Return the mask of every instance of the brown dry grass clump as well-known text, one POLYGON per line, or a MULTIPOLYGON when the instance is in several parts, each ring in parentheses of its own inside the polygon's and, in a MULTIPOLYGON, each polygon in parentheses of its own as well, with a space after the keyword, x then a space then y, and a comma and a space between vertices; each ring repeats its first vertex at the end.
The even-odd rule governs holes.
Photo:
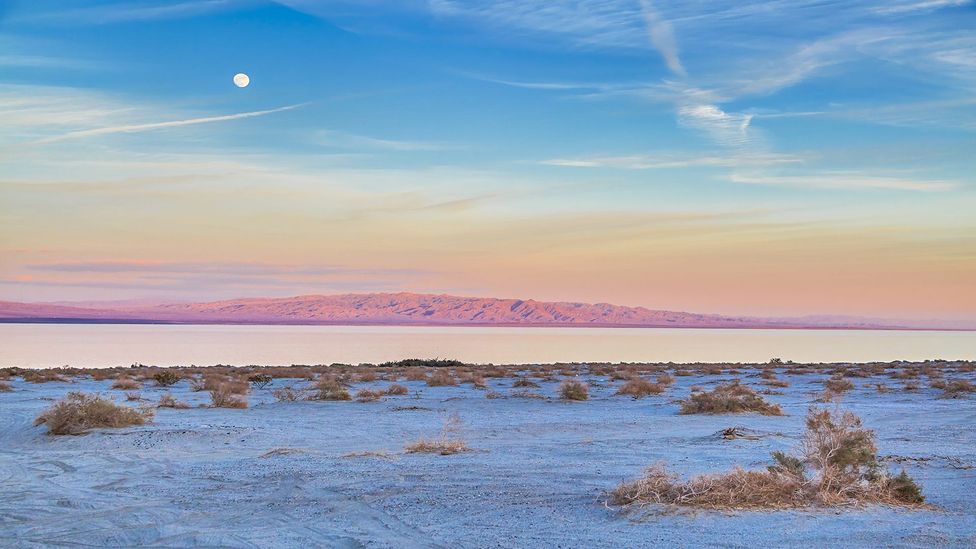
POLYGON ((9 392, 13 391, 12 386, 9 382, 0 380, 0 392, 9 392))
POLYGON ((863 428, 859 418, 849 412, 832 413, 825 410, 811 409, 806 420, 807 430, 803 440, 803 457, 795 457, 779 452, 773 452, 774 463, 765 470, 745 470, 738 467, 727 473, 698 475, 685 482, 660 463, 649 467, 641 478, 621 484, 608 494, 608 503, 619 506, 657 504, 666 504, 723 509, 762 508, 786 508, 816 506, 847 506, 871 503, 906 506, 919 506, 925 501, 921 489, 905 471, 895 476, 879 467, 873 432, 863 428), (808 477, 807 466, 816 472, 808 477))
POLYGON ((140 394, 135 392, 126 392, 125 395, 127 401, 139 401, 143 400, 140 394))
POLYGON ((689 398, 681 402, 680 414, 720 414, 754 412, 764 415, 783 415, 782 409, 778 405, 768 402, 749 387, 734 381, 734 382, 717 386, 713 391, 692 393, 689 398))
POLYGON ((976 392, 976 385, 966 380, 953 380, 951 381, 945 382, 942 388, 943 391, 942 398, 961 398, 968 394, 976 392))
POLYGON ((111 388, 121 390, 137 390, 142 388, 142 384, 135 380, 128 377, 119 377, 112 383, 111 388))
POLYGON ((426 379, 427 384, 429 387, 448 386, 453 386, 457 385, 457 381, 449 371, 445 370, 436 370, 429 375, 426 379))
POLYGON ((408 388, 402 385, 394 383, 387 387, 384 394, 398 396, 407 395, 409 392, 408 388))
POLYGON ((854 383, 846 379, 841 375, 835 375, 824 382, 824 385, 827 390, 836 393, 843 393, 854 388, 854 383))
POLYGON ((450 455, 469 451, 471 450, 461 436, 463 425, 460 418, 457 414, 453 414, 445 418, 440 436, 435 439, 430 439, 422 438, 405 446, 405 453, 434 453, 442 455, 450 455))
POLYGON ((404 371, 404 376, 407 381, 427 381, 427 376, 426 371, 422 368, 409 368, 404 371))
POLYGON ((182 379, 180 375, 170 370, 162 370, 155 373, 152 377, 158 387, 168 387, 173 385, 182 379))
POLYGON ((187 409, 191 407, 190 405, 184 402, 178 401, 173 395, 166 393, 161 396, 157 404, 158 409, 159 408, 187 409))
POLYGON ((662 394, 665 390, 665 386, 642 378, 635 377, 630 379, 621 386, 615 394, 629 396, 635 399, 639 399, 645 396, 662 394))
POLYGON ((152 411, 147 409, 139 410, 125 406, 120 406, 109 400, 96 395, 79 392, 69 392, 65 397, 40 414, 35 420, 34 425, 45 424, 48 428, 48 433, 54 435, 79 435, 95 428, 119 428, 136 425, 143 425, 152 418, 152 411))
POLYGON ((513 388, 536 388, 540 387, 540 385, 524 377, 520 377, 512 384, 513 388))
POLYGON ((210 391, 211 401, 211 407, 219 408, 244 409, 248 407, 247 397, 237 392, 238 388, 234 386, 230 381, 219 385, 210 391))
POLYGON ((305 391, 291 386, 284 387, 272 390, 272 394, 276 399, 277 401, 292 402, 306 399, 305 391))
POLYGON ((335 376, 323 375, 318 378, 313 386, 316 392, 309 398, 312 400, 322 400, 345 401, 351 400, 351 396, 348 391, 338 380, 335 376))
POLYGON ((584 401, 588 399, 588 387, 585 383, 575 380, 564 380, 559 387, 559 394, 561 399, 575 401, 584 401))
POLYGON ((372 402, 380 400, 385 394, 383 391, 366 389, 360 389, 355 396, 357 401, 363 403, 368 402, 372 402))
POLYGON ((22 377, 23 381, 33 383, 64 382, 70 381, 68 378, 53 370, 29 370, 23 372, 22 377))

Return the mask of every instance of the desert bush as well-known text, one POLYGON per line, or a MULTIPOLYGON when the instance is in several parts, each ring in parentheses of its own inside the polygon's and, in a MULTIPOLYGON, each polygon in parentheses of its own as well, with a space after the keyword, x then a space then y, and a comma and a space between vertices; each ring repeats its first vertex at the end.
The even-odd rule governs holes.
POLYGON ((369 383, 374 382, 378 380, 378 376, 376 372, 372 369, 368 369, 361 372, 356 376, 357 381, 363 383, 369 383))
POLYGON ((69 392, 65 397, 40 414, 35 420, 35 425, 45 424, 48 428, 48 433, 54 435, 79 435, 95 428, 118 428, 144 424, 152 418, 152 412, 148 410, 139 410, 125 406, 120 406, 109 400, 96 395, 79 392, 69 392))
POLYGON ((125 395, 127 401, 139 401, 143 400, 140 394, 135 392, 126 392, 125 395))
POLYGON ((355 396, 357 401, 362 403, 369 402, 373 402, 381 399, 385 394, 383 391, 374 390, 366 389, 360 389, 355 396))
POLYGON ((826 389, 834 393, 843 393, 854 388, 854 384, 850 380, 846 379, 841 375, 834 375, 823 383, 826 389))
POLYGON ((157 403, 157 407, 162 408, 185 409, 190 408, 190 405, 184 402, 178 401, 173 395, 166 393, 161 396, 159 402, 157 403))
POLYGON ((162 370, 155 373, 152 377, 158 387, 169 387, 180 381, 181 377, 171 370, 162 370))
POLYGON ((273 382, 274 379, 272 375, 264 373, 259 374, 253 374, 248 377, 248 381, 256 387, 260 389, 263 389, 273 382))
POLYGON ((502 399, 506 396, 502 393, 494 390, 490 390, 485 393, 485 397, 488 399, 502 399))
POLYGON ((880 468, 872 431, 863 428, 860 419, 849 412, 832 412, 812 408, 807 416, 802 458, 779 452, 772 453, 774 463, 762 471, 748 471, 737 467, 727 473, 698 475, 685 482, 660 463, 649 467, 640 479, 623 483, 608 493, 608 503, 619 506, 657 504, 669 504, 713 508, 788 508, 793 507, 851 505, 870 503, 913 506, 925 502, 921 489, 905 471, 895 476, 880 468), (807 476, 807 464, 816 472, 812 478, 807 476))
POLYGON ((942 398, 960 398, 970 393, 976 392, 976 385, 966 380, 960 380, 947 381, 942 388, 943 391, 942 398))
POLYGON ((906 381, 903 386, 903 390, 907 392, 914 392, 919 390, 920 386, 916 381, 906 381))
POLYGON ((12 386, 9 382, 0 380, 0 392, 9 392, 13 391, 12 386))
POLYGON ((427 381, 427 376, 426 371, 422 368, 410 368, 404 371, 404 376, 407 381, 427 381))
POLYGON ((635 377, 625 382, 616 392, 617 395, 631 396, 635 399, 639 399, 645 396, 660 394, 664 392, 665 387, 661 385, 639 377, 635 377))
POLYGON ((708 392, 697 392, 690 394, 689 398, 681 402, 680 414, 720 414, 750 412, 755 412, 764 415, 783 415, 781 408, 777 405, 768 402, 750 388, 735 381, 731 383, 719 385, 713 390, 708 392))
POLYGON ((427 384, 429 387, 448 386, 453 386, 457 385, 457 382, 453 375, 448 370, 438 370, 431 373, 426 379, 427 384))
POLYGON ((405 386, 395 383, 388 386, 384 392, 388 395, 404 395, 408 394, 409 390, 405 386))
POLYGON ((518 377, 513 384, 513 388, 537 388, 541 385, 530 380, 525 377, 518 377))
POLYGON ((276 399, 277 401, 290 402, 301 400, 305 398, 305 392, 292 386, 284 387, 272 390, 272 394, 276 399))
POLYGON ((876 391, 880 394, 889 393, 890 389, 886 384, 882 383, 876 383, 875 385, 876 391))
POLYGON ((405 359, 397 361, 385 362, 379 366, 388 368, 391 367, 455 367, 464 366, 463 362, 451 359, 421 359, 414 358, 410 359, 405 359))
POLYGON ((526 390, 520 391, 513 391, 510 396, 514 398, 522 398, 541 399, 545 399, 546 397, 539 393, 526 390))
POLYGON ((656 383, 665 387, 672 385, 676 381, 675 377, 670 375, 666 373, 661 373, 656 376, 656 383))
POLYGON ((126 377, 119 377, 112 383, 111 388, 115 389, 124 390, 136 390, 141 389, 142 385, 137 381, 133 379, 126 377))
POLYGON ((683 481, 662 464, 657 464, 648 468, 642 477, 634 481, 623 483, 609 493, 609 504, 618 506, 656 504, 670 504, 712 508, 778 508, 802 506, 802 479, 788 473, 776 471, 747 471, 737 467, 728 473, 699 475, 688 481, 683 481))
POLYGON ((564 380, 559 387, 559 394, 561 399, 575 401, 584 401, 588 399, 588 387, 585 383, 575 380, 564 380))
POLYGON ((329 376, 322 374, 316 381, 314 385, 315 393, 311 398, 313 400, 324 400, 345 401, 352 399, 347 389, 333 376, 329 376))
POLYGON ((442 455, 450 455, 470 451, 470 449, 461 436, 461 432, 463 428, 463 424, 460 418, 457 414, 452 414, 446 417, 439 438, 431 439, 422 438, 405 446, 405 453, 434 453, 442 455))
POLYGON ((231 382, 225 382, 210 390, 211 402, 211 406, 215 408, 222 408, 243 409, 248 407, 248 402, 246 397, 236 392, 231 382))
POLYGON ((50 370, 25 370, 21 376, 23 381, 33 383, 64 382, 70 381, 69 379, 57 372, 50 370))

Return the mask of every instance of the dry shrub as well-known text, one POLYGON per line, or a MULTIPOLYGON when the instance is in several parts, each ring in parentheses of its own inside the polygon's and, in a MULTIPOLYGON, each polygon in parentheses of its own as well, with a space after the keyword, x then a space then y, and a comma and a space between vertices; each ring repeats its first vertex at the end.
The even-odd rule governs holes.
POLYGON ((27 382, 36 383, 61 382, 67 382, 69 379, 57 372, 49 370, 28 370, 23 372, 22 377, 23 381, 27 382))
POLYGON ((249 382, 259 389, 263 389, 273 382, 274 378, 272 375, 264 373, 257 374, 249 375, 248 380, 249 382))
POLYGON ((429 375, 426 379, 427 384, 429 387, 448 386, 453 386, 457 385, 457 381, 449 371, 445 370, 436 370, 429 375))
POLYGON ((362 389, 357 392, 355 396, 357 401, 363 403, 368 402, 372 402, 380 400, 385 394, 383 391, 366 389, 362 389))
POLYGON ((799 506, 803 503, 801 487, 803 481, 792 474, 776 471, 747 471, 737 467, 728 473, 699 475, 688 481, 683 481, 662 464, 656 464, 646 470, 643 477, 631 482, 625 482, 609 493, 609 503, 616 506, 658 504, 670 504, 712 508, 778 508, 799 506))
POLYGON ((120 377, 115 380, 111 386, 112 389, 127 390, 136 390, 141 389, 142 385, 137 381, 133 379, 126 377, 120 377))
POLYGON ((675 377, 670 375, 666 373, 662 373, 657 375, 656 379, 656 383, 665 387, 667 387, 675 383, 676 380, 675 377))
POLYGON ((158 387, 169 387, 180 381, 181 376, 170 370, 163 370, 155 373, 152 377, 158 387))
POLYGON ((65 397, 40 414, 35 420, 34 425, 46 424, 50 435, 79 435, 95 428, 119 428, 136 425, 143 425, 152 418, 152 411, 147 409, 141 410, 119 405, 100 396, 79 392, 69 392, 65 397))
POLYGON ((834 375, 823 383, 826 389, 834 393, 843 393, 854 388, 854 383, 846 379, 841 375, 834 375))
POLYGON ((404 376, 407 381, 427 381, 427 376, 426 371, 422 368, 409 368, 404 372, 404 376))
POLYGON ((470 383, 477 389, 483 389, 487 388, 487 383, 484 377, 480 375, 476 374, 471 374, 468 376, 466 376, 463 382, 470 383))
POLYGON ((185 409, 190 408, 190 405, 184 402, 178 401, 173 395, 166 393, 161 396, 159 402, 157 403, 157 407, 162 408, 185 409))
POLYGON ((876 383, 875 385, 876 391, 880 394, 890 393, 890 389, 886 384, 882 383, 876 383))
POLYGON ((225 382, 210 391, 211 401, 211 406, 217 408, 222 408, 243 409, 248 407, 248 402, 246 397, 236 392, 231 382, 225 382))
POLYGON ((405 446, 405 453, 434 453, 442 455, 450 455, 470 451, 470 449, 461 436, 463 425, 459 416, 455 413, 445 418, 441 433, 439 437, 435 439, 428 439, 422 438, 405 446))
POLYGON ((370 369, 359 373, 356 378, 358 382, 365 383, 369 383, 374 382, 378 380, 378 376, 376 372, 370 369))
POLYGON ((12 386, 9 382, 5 381, 0 381, 0 392, 9 392, 13 391, 12 386))
POLYGON ((734 382, 717 386, 713 391, 692 393, 689 398, 681 402, 680 414, 718 414, 754 412, 764 415, 783 415, 781 408, 777 405, 768 402, 749 387, 734 381, 734 382))
POLYGON ((559 394, 561 399, 575 401, 584 401, 588 399, 588 387, 585 383, 575 380, 564 380, 559 387, 559 394))
POLYGON ((125 395, 127 401, 139 401, 143 400, 139 393, 131 392, 126 392, 125 395))
POLYGON ((639 399, 645 396, 662 394, 666 388, 661 385, 639 377, 635 377, 624 383, 618 390, 616 394, 630 396, 635 399, 639 399))
POLYGON ((525 390, 521 391, 516 391, 512 392, 510 396, 514 398, 522 398, 541 399, 545 399, 546 397, 540 393, 525 390))
POLYGON ((903 390, 907 392, 915 392, 919 390, 920 386, 918 382, 914 381, 906 381, 903 386, 903 390))
POLYGON ((817 506, 848 506, 867 503, 910 506, 921 505, 925 501, 920 488, 905 471, 895 476, 879 467, 873 432, 863 428, 859 418, 849 412, 831 412, 813 408, 808 414, 802 447, 805 455, 801 458, 774 451, 773 462, 766 470, 748 471, 737 467, 728 473, 700 475, 684 482, 662 464, 651 465, 638 480, 622 483, 608 494, 608 503, 623 506, 630 505, 669 504, 710 508, 783 508, 817 506), (807 465, 814 469, 814 475, 807 477, 807 465))
POLYGON ((276 399, 277 401, 290 402, 301 400, 305 398, 305 392, 292 386, 288 386, 272 390, 272 394, 276 399))
POLYGON ((394 383, 387 387, 385 391, 386 395, 404 395, 408 394, 409 390, 405 386, 398 384, 394 383))
POLYGON ((352 399, 347 389, 340 383, 336 377, 322 374, 316 381, 314 385, 315 393, 309 398, 313 400, 322 400, 345 401, 352 399))
POLYGON ((513 384, 513 388, 536 388, 540 387, 540 385, 524 377, 519 377, 513 384))
POLYGON ((505 395, 500 392, 492 390, 485 393, 485 397, 488 399, 501 399, 505 398, 505 395))
POLYGON ((966 380, 954 380, 945 383, 943 387, 943 393, 941 396, 944 398, 961 398, 970 393, 976 392, 976 385, 966 380))

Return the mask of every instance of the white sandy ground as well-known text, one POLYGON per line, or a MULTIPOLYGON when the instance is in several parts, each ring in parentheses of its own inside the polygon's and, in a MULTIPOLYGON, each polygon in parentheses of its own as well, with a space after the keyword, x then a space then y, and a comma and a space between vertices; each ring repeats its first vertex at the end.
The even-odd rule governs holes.
MULTIPOLYGON (((888 379, 853 380, 860 385, 843 402, 876 431, 881 456, 899 456, 937 510, 909 510, 875 506, 862 508, 727 512, 650 509, 626 514, 603 506, 601 492, 638 475, 646 465, 664 459, 682 474, 725 470, 732 466, 765 467, 770 451, 795 449, 806 411, 820 387, 821 375, 781 376, 793 383, 786 394, 766 397, 782 405, 788 416, 678 416, 675 399, 685 397, 691 384, 711 385, 729 376, 683 377, 665 395, 638 400, 612 396, 615 384, 595 377, 590 401, 577 403, 523 399, 490 400, 470 386, 429 388, 419 382, 405 382, 412 394, 376 402, 275 402, 269 389, 292 381, 276 380, 272 387, 252 392, 250 409, 160 409, 153 424, 74 437, 52 437, 31 422, 42 409, 69 390, 95 391, 123 399, 104 382, 29 384, 16 379, 13 393, 0 393, 0 547, 635 547, 639 546, 806 547, 976 547, 976 398, 940 400, 934 390, 880 394, 864 385, 888 379), (438 433, 445 414, 457 411, 465 423, 465 439, 478 451, 454 456, 402 454, 404 443, 438 433), (717 432, 735 424, 771 434, 760 440, 723 440, 717 432), (390 450, 390 459, 342 457, 349 452, 390 450), (274 448, 291 448, 297 452, 261 457, 274 448), (429 410, 393 410, 398 406, 418 406, 429 410)), ((195 404, 207 402, 208 393, 192 393, 184 380, 171 390, 179 399, 195 404)), ((513 379, 491 379, 491 388, 509 394, 513 379)), ((147 387, 141 394, 154 401, 165 391, 147 387)), ((552 396, 554 382, 541 389, 552 396)), ((760 381, 747 372, 746 382, 760 381)))

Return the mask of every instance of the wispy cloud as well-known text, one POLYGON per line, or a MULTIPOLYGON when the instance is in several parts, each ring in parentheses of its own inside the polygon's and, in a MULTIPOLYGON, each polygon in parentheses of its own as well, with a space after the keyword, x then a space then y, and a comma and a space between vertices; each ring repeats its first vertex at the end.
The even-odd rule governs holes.
POLYGON ((938 9, 954 7, 959 7, 971 4, 973 0, 924 0, 920 1, 898 2, 891 5, 879 7, 874 10, 878 13, 885 14, 898 14, 912 12, 937 10, 938 9))
POLYGON ((258 4, 257 0, 195 0, 179 2, 155 2, 134 4, 130 2, 117 2, 72 9, 66 9, 62 6, 52 9, 36 10, 16 18, 13 22, 22 23, 69 25, 100 25, 117 23, 193 17, 219 11, 239 8, 258 4))
POLYGON ((777 154, 751 154, 722 156, 686 154, 675 156, 630 155, 618 156, 599 156, 575 158, 553 159, 542 161, 542 164, 555 166, 589 168, 607 168, 631 170, 669 169, 695 167, 722 167, 769 166, 800 163, 805 159, 797 155, 777 154))
POLYGON ((320 144, 337 147, 358 149, 362 148, 402 152, 433 151, 440 151, 460 148, 458 146, 444 143, 404 140, 383 139, 334 130, 319 130, 317 134, 317 140, 320 144))
POLYGON ((203 117, 139 124, 132 124, 73 131, 63 134, 34 141, 32 144, 45 144, 68 140, 120 133, 135 133, 161 129, 187 126, 251 118, 292 110, 307 105, 307 103, 302 103, 266 110, 245 112, 226 115, 203 117))
POLYGON ((742 174, 736 173, 729 176, 730 180, 737 183, 776 186, 800 187, 855 190, 860 189, 882 189, 933 192, 948 191, 961 187, 958 182, 946 180, 911 179, 898 177, 864 175, 856 172, 826 172, 821 174, 809 175, 792 175, 742 174))
POLYGON ((660 14, 655 10, 651 0, 641 0, 642 13, 647 27, 647 32, 651 43, 661 54, 670 70, 677 75, 686 77, 686 72, 679 57, 677 45, 671 24, 667 21, 661 18, 660 14))

